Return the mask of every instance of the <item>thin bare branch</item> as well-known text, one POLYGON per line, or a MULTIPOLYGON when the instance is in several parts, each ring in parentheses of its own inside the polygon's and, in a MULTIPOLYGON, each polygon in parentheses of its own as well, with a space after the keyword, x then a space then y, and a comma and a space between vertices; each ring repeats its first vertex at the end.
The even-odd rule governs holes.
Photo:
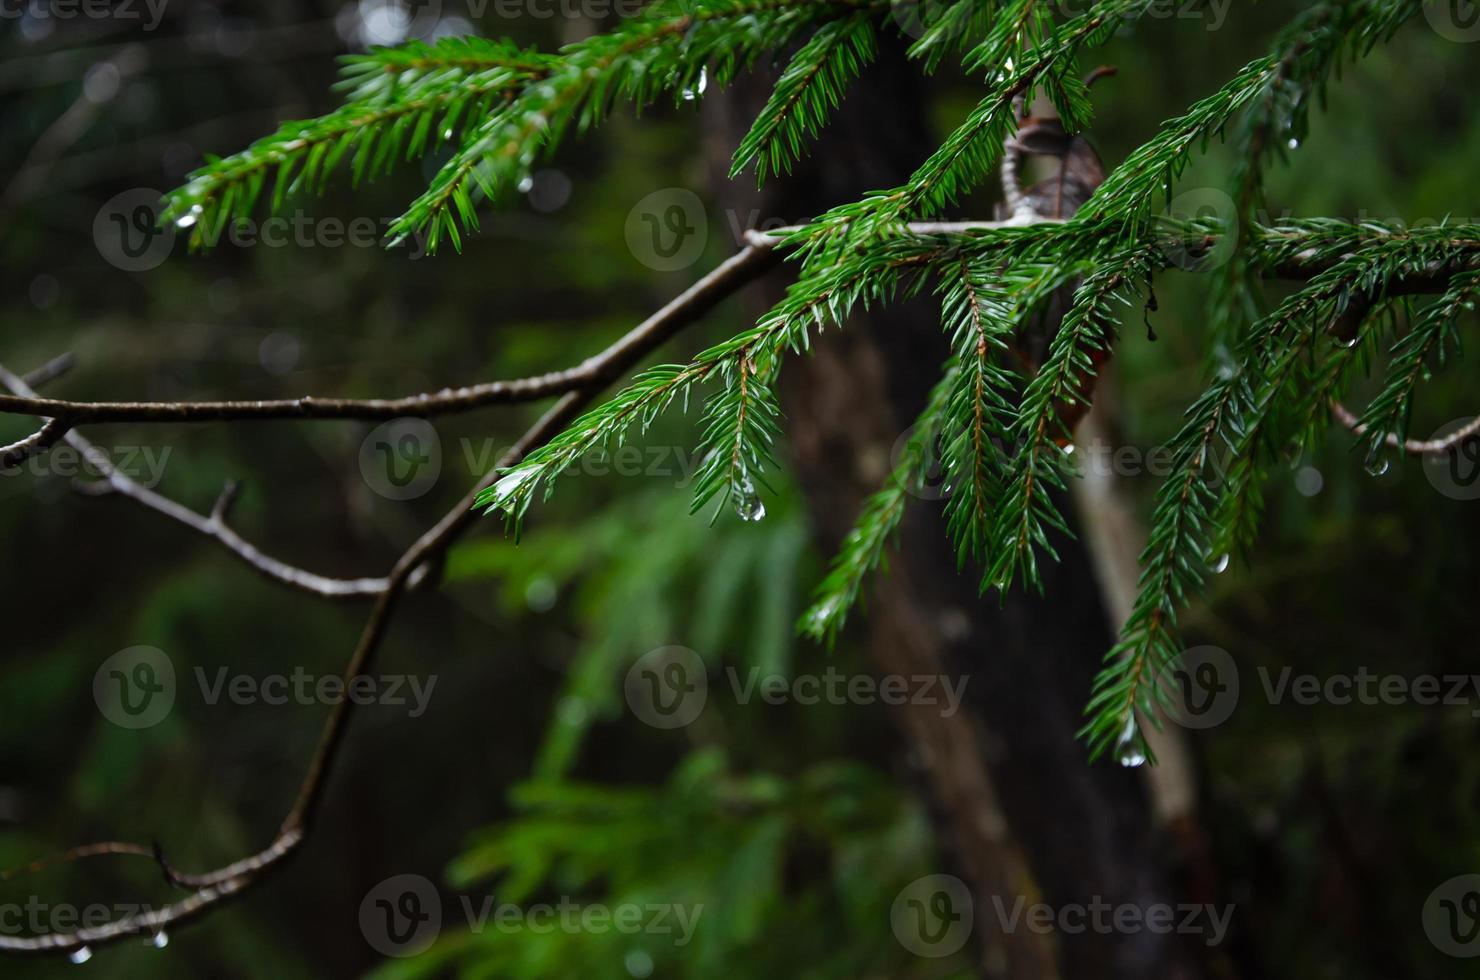
POLYGON ((68 435, 70 424, 54 419, 48 419, 35 433, 7 446, 0 447, 0 471, 19 466, 32 456, 51 448, 68 435))
POLYGON ((619 377, 633 347, 650 350, 689 322, 676 314, 675 303, 680 311, 715 289, 732 291, 730 284, 737 276, 746 282, 774 263, 774 240, 758 237, 647 321, 598 354, 572 368, 519 379, 492 382, 391 399, 352 400, 311 396, 288 400, 163 402, 79 402, 20 395, 0 396, 0 414, 24 414, 60 420, 73 425, 112 423, 193 423, 287 419, 386 420, 407 417, 426 418, 469 411, 488 406, 535 401, 573 391, 604 387, 619 377))
MULTIPOLYGON (((115 494, 128 498, 220 544, 260 574, 270 579, 316 595, 332 598, 373 596, 384 590, 388 580, 381 578, 338 579, 316 574, 271 557, 244 539, 225 522, 226 508, 220 500, 209 518, 144 486, 122 472, 91 442, 75 431, 64 431, 60 436, 102 474, 100 480, 75 484, 82 492, 96 496, 115 494)), ((0 364, 0 385, 26 397, 35 397, 35 391, 22 379, 0 364)))
MULTIPOLYGON (((1477 416, 1448 436, 1432 440, 1400 439, 1394 432, 1385 433, 1384 441, 1388 446, 1410 456, 1441 456, 1449 454, 1468 439, 1480 433, 1480 416, 1477 416)), ((1332 414, 1338 422, 1358 436, 1364 435, 1368 427, 1340 401, 1331 400, 1332 414)))

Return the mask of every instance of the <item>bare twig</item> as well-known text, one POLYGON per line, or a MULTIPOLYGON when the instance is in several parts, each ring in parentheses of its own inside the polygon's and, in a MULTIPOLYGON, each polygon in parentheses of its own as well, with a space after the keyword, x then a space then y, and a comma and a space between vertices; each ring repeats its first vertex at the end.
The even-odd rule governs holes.
POLYGON ((29 386, 33 388, 40 388, 70 371, 76 365, 76 357, 70 352, 66 352, 54 358, 50 361, 22 376, 22 380, 29 386))
MULTIPOLYGON (((1467 439, 1480 434, 1480 415, 1447 436, 1432 440, 1400 439, 1394 432, 1385 433, 1384 442, 1390 447, 1410 456, 1442 456, 1451 452, 1467 439)), ((1341 424, 1358 436, 1364 435, 1368 427, 1341 402, 1334 399, 1330 402, 1333 415, 1341 424)))
POLYGON ((47 450, 66 437, 70 427, 68 423, 49 418, 35 433, 7 446, 0 446, 0 471, 19 466, 34 454, 47 450))
MULTIPOLYGON (((225 523, 225 510, 220 500, 209 518, 144 486, 122 472, 91 442, 75 431, 62 432, 66 442, 97 469, 102 478, 94 482, 75 484, 80 491, 96 496, 115 494, 126 497, 217 542, 265 577, 316 595, 333 598, 371 596, 383 591, 386 585, 385 578, 336 579, 315 574, 267 555, 235 532, 225 523)), ((23 380, 0 364, 0 385, 25 396, 34 397, 36 392, 23 380)))
POLYGON ((146 423, 178 422, 187 423, 281 419, 339 419, 384 420, 407 417, 423 418, 468 411, 492 405, 534 401, 573 391, 604 387, 622 374, 633 350, 648 351, 691 321, 680 314, 717 289, 726 295, 739 283, 759 275, 776 262, 775 240, 760 235, 648 320, 598 354, 572 368, 520 379, 493 382, 391 399, 354 400, 310 396, 288 400, 169 402, 77 402, 28 396, 0 396, 0 414, 22 414, 57 419, 74 425, 129 422, 146 423))

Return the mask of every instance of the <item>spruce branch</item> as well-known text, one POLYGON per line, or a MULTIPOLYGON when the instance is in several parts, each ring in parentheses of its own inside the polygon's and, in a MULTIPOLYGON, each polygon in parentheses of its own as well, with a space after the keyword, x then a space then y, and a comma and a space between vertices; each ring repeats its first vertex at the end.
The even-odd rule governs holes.
POLYGON ((431 185, 388 230, 393 245, 412 235, 424 235, 428 252, 434 252, 445 237, 460 250, 462 230, 477 229, 475 191, 492 200, 524 178, 539 153, 553 150, 572 125, 585 132, 598 124, 618 101, 641 108, 665 94, 695 98, 708 83, 723 84, 763 52, 781 47, 806 26, 835 17, 849 16, 879 0, 662 0, 616 29, 564 47, 550 72, 524 86, 513 99, 483 119, 434 178, 431 185))
MULTIPOLYGON (((1241 430, 1232 447, 1232 462, 1223 484, 1213 548, 1220 556, 1248 547, 1258 529, 1266 470, 1258 460, 1280 454, 1292 445, 1302 448, 1316 428, 1312 420, 1339 394, 1334 389, 1337 373, 1310 370, 1308 358, 1327 324, 1359 299, 1364 309, 1401 287, 1404 278, 1464 270, 1476 259, 1475 226, 1454 226, 1408 231, 1371 224, 1363 227, 1360 241, 1343 236, 1334 246, 1343 250, 1339 259, 1252 329, 1242 355, 1255 386, 1252 405, 1240 420, 1241 430)), ((1363 466, 1378 474, 1389 466, 1381 441, 1373 441, 1363 466)), ((1344 345, 1337 344, 1338 361, 1360 340, 1356 336, 1344 345)))
POLYGON ((956 363, 956 381, 949 394, 947 413, 950 423, 942 451, 942 463, 951 491, 946 506, 947 528, 958 548, 959 564, 983 558, 990 538, 991 516, 1000 495, 1014 409, 1008 399, 1015 394, 1014 378, 999 362, 1017 325, 1011 292, 993 274, 996 270, 962 257, 952 269, 942 270, 943 321, 950 327, 956 363))
POLYGON ((803 144, 825 125, 828 114, 840 104, 848 85, 876 55, 877 44, 870 12, 862 12, 824 24, 794 56, 778 80, 772 94, 735 152, 729 176, 733 178, 754 163, 758 185, 763 184, 767 173, 783 174, 803 153, 803 144))
POLYGON ((1456 323, 1462 314, 1474 310, 1476 298, 1480 293, 1480 271, 1470 270, 1455 275, 1447 292, 1424 310, 1411 325, 1409 332, 1394 345, 1382 389, 1352 426, 1357 435, 1365 458, 1377 458, 1388 446, 1410 453, 1409 424, 1417 387, 1430 376, 1432 366, 1442 369, 1461 348, 1456 323))
POLYGON ((721 496, 713 521, 724 506, 731 505, 743 520, 755 520, 765 515, 765 508, 758 495, 756 481, 763 481, 763 469, 776 464, 771 447, 780 434, 780 410, 775 386, 776 362, 763 367, 749 357, 719 361, 724 388, 708 400, 703 444, 709 448, 698 469, 691 512, 696 513, 715 497, 721 496))
MULTIPOLYGON (((564 434, 508 472, 478 500, 479 505, 506 515, 517 528, 540 487, 548 498, 560 473, 586 453, 624 436, 634 423, 643 430, 680 395, 684 406, 694 386, 716 377, 727 380, 726 391, 709 401, 700 456, 705 460, 697 484, 696 509, 718 494, 751 507, 761 466, 770 458, 769 441, 774 435, 775 402, 768 378, 788 351, 799 354, 810 347, 812 331, 832 322, 841 325, 855 308, 894 299, 901 279, 923 269, 949 245, 940 235, 916 236, 901 234, 848 261, 796 281, 785 298, 754 327, 699 353, 688 364, 653 367, 607 403, 581 417, 564 434)), ((756 238, 730 262, 747 261, 747 256, 786 244, 785 237, 756 238)), ((920 278, 907 279, 907 290, 919 289, 920 278)))
POLYGON ((431 45, 415 41, 400 48, 379 48, 368 54, 344 57, 339 87, 349 93, 344 106, 320 118, 283 122, 277 132, 224 159, 211 159, 182 187, 167 195, 161 220, 188 229, 191 248, 207 248, 217 243, 231 220, 250 216, 271 179, 271 210, 278 211, 289 196, 321 190, 340 163, 349 158, 355 184, 383 173, 404 158, 411 159, 455 138, 469 123, 482 117, 495 100, 508 95, 523 84, 549 73, 556 61, 508 42, 469 38, 448 38, 431 45))
POLYGON ((1085 279, 1050 345, 1046 361, 1024 393, 1014 430, 1017 452, 996 518, 995 553, 983 584, 1005 589, 1018 577, 1026 584, 1038 585, 1035 548, 1054 554, 1047 537, 1049 527, 1069 534, 1067 526, 1050 496, 1052 489, 1064 490, 1072 436, 1059 419, 1060 405, 1086 404, 1096 369, 1096 358, 1106 356, 1115 337, 1114 305, 1129 303, 1129 294, 1146 284, 1163 259, 1160 247, 1154 242, 1137 244, 1111 256, 1085 279))
MULTIPOLYGON (((1434 278, 1469 277, 1480 260, 1474 226, 1451 226, 1409 232, 1376 224, 1355 225, 1317 219, 1251 229, 1250 241, 1258 250, 1252 266, 1270 271, 1298 264, 1315 272, 1307 284, 1251 330, 1232 363, 1222 365, 1215 380, 1189 410, 1187 421, 1170 443, 1173 465, 1158 494, 1135 607, 1094 686, 1083 733, 1094 756, 1124 742, 1145 750, 1137 729, 1137 716, 1154 717, 1157 703, 1167 703, 1168 668, 1180 654, 1176 633, 1177 609, 1202 588, 1210 569, 1222 569, 1231 550, 1249 541, 1257 525, 1267 458, 1284 450, 1286 438, 1308 430, 1308 416, 1328 401, 1341 371, 1305 368, 1325 327, 1356 294, 1370 297, 1433 289, 1434 278), (1221 449, 1230 460, 1217 489, 1207 472, 1221 449)), ((1338 345, 1332 360, 1340 364, 1349 348, 1338 345)))
MULTIPOLYGON (((1311 105, 1322 98, 1331 76, 1345 65, 1366 56, 1422 8, 1421 0, 1359 0, 1329 0, 1300 13, 1278 36, 1269 53, 1275 68, 1267 76, 1256 99, 1239 121, 1229 141, 1233 160, 1229 181, 1234 208, 1233 219, 1251 225, 1263 196, 1264 172, 1269 161, 1299 147, 1307 137, 1311 105)), ((1215 343, 1237 344, 1241 331, 1257 317, 1257 279, 1242 250, 1234 250, 1214 280, 1210 292, 1210 327, 1215 343)))

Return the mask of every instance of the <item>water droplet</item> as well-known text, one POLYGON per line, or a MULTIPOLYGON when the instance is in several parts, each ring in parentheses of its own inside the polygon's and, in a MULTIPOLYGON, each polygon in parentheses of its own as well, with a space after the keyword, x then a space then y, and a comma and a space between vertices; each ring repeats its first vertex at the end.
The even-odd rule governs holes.
POLYGON ((539 471, 537 467, 516 467, 500 477, 494 485, 485 505, 489 511, 500 510, 512 513, 518 509, 518 499, 528 483, 537 478, 539 471))
POLYGON ((1384 453, 1381 444, 1369 452, 1364 463, 1364 468, 1368 474, 1374 477, 1381 477, 1390 469, 1390 461, 1384 453))
POLYGON ((92 953, 89 947, 83 946, 74 950, 68 954, 68 958, 71 963, 79 965, 88 962, 92 957, 92 953))
POLYGON ((1063 450, 1064 454, 1071 456, 1075 453, 1076 449, 1075 445, 1072 443, 1064 445, 1063 450))
POLYGON ((682 98, 686 101, 693 101, 705 92, 707 85, 707 68, 702 67, 694 85, 683 89, 682 93, 682 98))
POLYGON ((154 934, 151 941, 154 948, 161 949, 165 948, 169 942, 169 938, 166 932, 162 930, 154 934))
POLYGON ((1230 555, 1226 553, 1216 557, 1209 562, 1209 566, 1213 574, 1220 574, 1226 571, 1230 563, 1230 555))
POLYGON ((1300 148, 1300 139, 1292 137, 1287 142, 1287 148, 1292 151, 1300 148))
POLYGON ((1131 768, 1143 766, 1147 760, 1144 743, 1135 718, 1131 717, 1127 721, 1124 729, 1115 746, 1115 757, 1121 766, 1131 768))
POLYGON ((527 175, 518 182, 517 188, 520 193, 526 193, 534 187, 534 181, 532 177, 527 175))
POLYGON ((742 476, 740 484, 736 489, 735 506, 736 512, 742 520, 749 522, 756 522, 762 520, 766 515, 766 509, 747 473, 742 476))
POLYGON ((737 503, 737 512, 742 519, 748 522, 761 521, 766 515, 766 508, 758 496, 753 495, 746 497, 742 497, 737 503))
POLYGON ((176 222, 176 227, 180 229, 187 229, 195 225, 199 217, 203 212, 203 205, 197 204, 191 207, 188 213, 181 216, 176 222))
POLYGON ((1358 339, 1355 335, 1348 338, 1338 338, 1336 342, 1337 345, 1345 349, 1350 349, 1356 346, 1358 339))

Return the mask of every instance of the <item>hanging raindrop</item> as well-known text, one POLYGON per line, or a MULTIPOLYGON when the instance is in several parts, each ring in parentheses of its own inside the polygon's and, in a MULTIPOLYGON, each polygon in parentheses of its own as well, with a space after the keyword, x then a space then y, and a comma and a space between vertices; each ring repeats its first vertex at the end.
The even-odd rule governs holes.
POLYGON ((1230 555, 1226 553, 1216 557, 1209 562, 1209 566, 1213 574, 1220 574, 1226 571, 1230 563, 1230 555))
POLYGON ((690 87, 686 87, 682 92, 682 98, 686 101, 694 101, 705 92, 707 85, 707 68, 702 67, 694 85, 690 87))
POLYGON ((1115 746, 1115 757, 1121 766, 1128 768, 1135 768, 1144 765, 1147 760, 1144 743, 1135 718, 1131 717, 1127 721, 1124 729, 1115 746))
POLYGON ((733 499, 736 512, 741 519, 748 522, 758 522, 766 516, 766 510, 747 471, 742 467, 739 480, 735 486, 733 499))
POLYGON ((195 204, 190 208, 189 212, 177 219, 176 226, 179 229, 187 229, 196 224, 200 216, 203 212, 203 206, 199 204, 195 204))
POLYGON ((1383 452, 1381 445, 1373 448, 1366 458, 1364 468, 1368 474, 1374 477, 1381 477, 1390 469, 1390 461, 1383 452))
POLYGON ((152 936, 151 943, 155 949, 164 949, 169 943, 169 938, 166 932, 162 930, 152 936))
POLYGON ((1300 140, 1292 136, 1287 142, 1287 148, 1290 150, 1297 150, 1300 146, 1300 140))
POLYGON ((68 954, 68 958, 71 963, 79 965, 88 962, 92 957, 92 953, 89 947, 83 946, 74 950, 68 954))

